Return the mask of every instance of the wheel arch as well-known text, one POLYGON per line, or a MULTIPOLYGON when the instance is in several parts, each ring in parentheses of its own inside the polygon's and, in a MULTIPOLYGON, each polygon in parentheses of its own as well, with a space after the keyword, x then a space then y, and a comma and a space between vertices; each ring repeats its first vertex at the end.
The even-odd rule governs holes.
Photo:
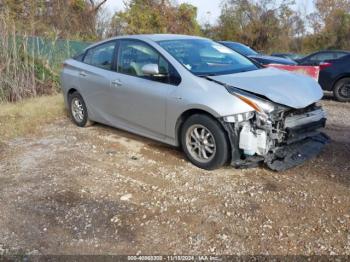
POLYGON ((67 110, 68 108, 69 110, 69 97, 75 92, 79 92, 77 88, 73 86, 69 87, 71 88, 63 89, 63 94, 64 102, 67 110))
POLYGON ((67 98, 69 98, 73 93, 78 92, 79 92, 76 88, 72 87, 74 88, 70 88, 67 93, 67 98))
MULTIPOLYGON (((217 121, 218 118, 212 113, 206 110, 197 108, 193 108, 185 111, 178 117, 175 128, 175 140, 178 145, 181 146, 181 133, 182 127, 186 120, 191 116, 197 114, 203 114, 208 116, 217 121)), ((218 122, 222 127, 222 125, 219 120, 218 122)))
POLYGON ((345 73, 347 74, 343 74, 334 80, 334 82, 333 82, 331 91, 333 91, 335 87, 338 82, 345 78, 350 78, 350 73, 345 73))

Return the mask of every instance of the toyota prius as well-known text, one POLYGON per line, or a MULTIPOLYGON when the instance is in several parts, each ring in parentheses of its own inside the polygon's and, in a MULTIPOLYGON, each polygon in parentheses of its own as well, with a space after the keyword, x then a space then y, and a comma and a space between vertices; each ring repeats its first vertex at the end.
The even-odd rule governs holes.
POLYGON ((82 128, 92 122, 96 122, 115 127, 174 146, 181 147, 190 162, 201 168, 211 170, 228 163, 237 168, 256 166, 264 162, 269 168, 279 171, 299 165, 311 158, 317 156, 328 141, 328 137, 320 131, 326 125, 326 114, 318 102, 324 94, 316 81, 308 77, 272 68, 262 68, 259 64, 220 44, 209 39, 194 36, 174 35, 134 35, 113 38, 90 46, 81 54, 65 62, 61 75, 62 88, 66 105, 75 124, 82 128))

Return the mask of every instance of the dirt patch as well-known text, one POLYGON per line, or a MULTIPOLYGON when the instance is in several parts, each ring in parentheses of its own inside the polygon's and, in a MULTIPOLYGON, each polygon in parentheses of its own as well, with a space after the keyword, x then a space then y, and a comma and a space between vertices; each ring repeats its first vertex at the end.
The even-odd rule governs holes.
POLYGON ((177 149, 115 129, 100 125, 84 129, 77 128, 66 117, 42 127, 39 134, 0 143, 0 243, 17 252, 40 254, 202 254, 274 254, 278 255, 293 254, 345 254, 350 255, 350 123, 347 119, 350 112, 350 104, 343 104, 332 101, 322 101, 330 116, 325 132, 333 139, 320 156, 302 166, 278 174, 265 168, 238 170, 228 167, 211 172, 200 170, 186 161, 183 154, 177 149))

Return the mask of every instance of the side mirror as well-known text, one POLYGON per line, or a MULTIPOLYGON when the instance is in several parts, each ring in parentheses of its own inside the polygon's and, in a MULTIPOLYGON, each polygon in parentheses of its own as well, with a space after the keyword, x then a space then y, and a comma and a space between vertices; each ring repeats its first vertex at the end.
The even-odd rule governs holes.
POLYGON ((143 66, 142 69, 141 68, 143 74, 147 76, 155 76, 159 75, 159 68, 157 64, 147 64, 143 66))

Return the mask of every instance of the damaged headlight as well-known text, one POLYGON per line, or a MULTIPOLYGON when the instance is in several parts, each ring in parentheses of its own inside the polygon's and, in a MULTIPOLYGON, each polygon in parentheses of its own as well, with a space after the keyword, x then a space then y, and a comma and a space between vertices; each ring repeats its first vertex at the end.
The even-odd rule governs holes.
POLYGON ((248 105, 254 109, 257 113, 258 117, 262 120, 268 120, 268 115, 274 111, 278 109, 279 105, 278 105, 263 98, 254 95, 236 88, 232 87, 226 86, 227 91, 231 94, 235 96, 248 105))
POLYGON ((264 115, 268 114, 272 112, 276 109, 275 105, 271 102, 255 96, 245 92, 231 90, 230 93, 238 98, 250 106, 257 112, 264 115))
POLYGON ((249 120, 254 117, 255 114, 254 111, 249 111, 251 112, 247 112, 233 115, 229 116, 226 116, 223 118, 225 122, 231 123, 235 123, 244 122, 249 120))

